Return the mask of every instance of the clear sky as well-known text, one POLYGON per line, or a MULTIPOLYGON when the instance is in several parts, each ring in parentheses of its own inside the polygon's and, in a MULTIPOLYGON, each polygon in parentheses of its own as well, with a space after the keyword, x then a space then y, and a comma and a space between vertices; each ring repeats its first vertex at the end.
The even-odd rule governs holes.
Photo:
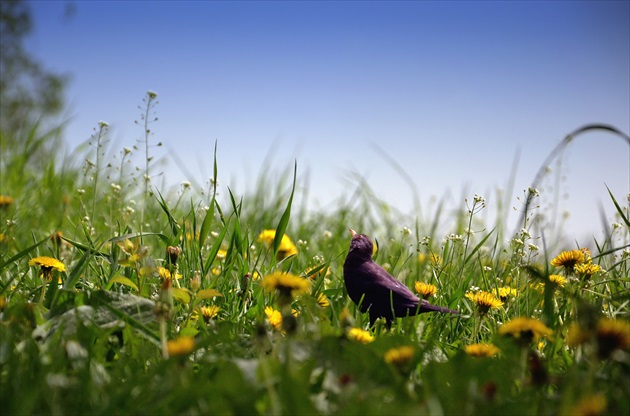
MULTIPOLYGON (((156 155, 172 152, 185 164, 186 174, 171 157, 163 175, 174 185, 185 179, 202 184, 211 176, 214 140, 218 141, 219 181, 240 195, 254 188, 263 157, 270 152, 279 171, 297 161, 300 177, 309 177, 309 197, 314 208, 325 207, 347 192, 347 171, 363 174, 376 193, 406 213, 412 209, 412 192, 407 182, 385 159, 394 159, 412 179, 424 213, 430 217, 432 197, 448 196, 452 208, 463 206, 462 196, 485 195, 490 212, 496 208, 496 188, 506 188, 517 155, 516 181, 511 206, 527 187, 548 154, 567 133, 587 123, 606 123, 630 133, 630 1, 357 2, 194 2, 32 1, 35 29, 27 44, 30 51, 50 69, 70 74, 67 142, 69 150, 86 141, 100 120, 108 121, 112 140, 120 148, 133 145, 143 132, 133 121, 140 117, 138 108, 147 89, 158 93, 159 102, 153 140, 166 144, 156 155)), ((608 185, 623 205, 630 190, 630 147, 617 137, 591 132, 575 140, 562 160, 561 209, 572 213, 565 232, 573 239, 600 232, 599 205, 604 205, 610 221, 614 210, 604 184, 608 185)))

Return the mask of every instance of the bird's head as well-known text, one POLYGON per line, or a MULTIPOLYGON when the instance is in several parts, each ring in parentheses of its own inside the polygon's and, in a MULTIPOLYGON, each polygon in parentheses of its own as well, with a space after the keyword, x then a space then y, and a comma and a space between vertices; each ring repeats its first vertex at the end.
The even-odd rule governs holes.
POLYGON ((350 229, 350 233, 352 234, 352 238, 348 255, 355 257, 358 259, 371 259, 374 251, 374 247, 372 242, 369 237, 363 234, 357 234, 354 230, 350 229))

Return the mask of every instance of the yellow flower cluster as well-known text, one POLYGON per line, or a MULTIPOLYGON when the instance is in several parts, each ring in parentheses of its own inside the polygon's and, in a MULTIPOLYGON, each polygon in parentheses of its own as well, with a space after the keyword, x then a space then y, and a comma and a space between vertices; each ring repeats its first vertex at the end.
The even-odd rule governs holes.
POLYGON ((563 267, 567 273, 572 273, 574 272, 584 279, 588 279, 597 273, 605 271, 598 265, 593 263, 589 250, 584 248, 580 250, 563 251, 550 262, 552 266, 563 267))
POLYGON ((351 328, 347 335, 349 339, 365 344, 373 342, 375 338, 370 332, 359 328, 351 328))
POLYGON ((401 347, 389 349, 384 355, 384 359, 386 363, 393 364, 399 366, 403 366, 412 360, 415 352, 414 348, 410 346, 401 346, 401 347))
POLYGON ((281 311, 276 310, 272 307, 268 305, 265 309, 265 313, 268 321, 271 326, 272 327, 277 330, 281 330, 282 322, 282 316, 280 312, 281 311))
MULTIPOLYGON (((295 245, 288 236, 287 234, 284 234, 281 240, 277 255, 278 259, 283 259, 298 254, 298 251, 295 245)), ((275 240, 276 231, 271 229, 267 229, 262 231, 259 235, 257 239, 257 243, 263 243, 269 247, 273 244, 274 238, 275 240)))
POLYGON ((3 195, 0 195, 0 208, 7 208, 11 205, 12 205, 14 201, 12 197, 3 195))
POLYGON ((469 355, 475 357, 491 357, 496 355, 500 352, 499 348, 492 344, 476 343, 478 344, 472 344, 465 347, 465 352, 469 355))
POLYGON ((48 280, 52 280, 52 271, 55 270, 59 272, 65 272, 66 269, 64 264, 58 260, 51 257, 40 256, 34 258, 29 261, 29 266, 39 266, 41 275, 48 280))
POLYGON ((309 292, 311 286, 309 281, 306 279, 289 273, 275 272, 265 277, 262 281, 262 285, 265 290, 268 291, 276 290, 282 293, 289 293, 292 295, 297 295, 309 292))
POLYGON ((498 299, 491 293, 483 291, 479 291, 475 292, 466 292, 465 297, 469 299, 476 304, 479 314, 483 315, 491 309, 497 309, 501 307, 504 303, 499 299, 498 299))
MULTIPOLYGON (((283 320, 282 313, 278 310, 277 310, 270 306, 266 306, 264 311, 270 326, 276 330, 284 332, 282 326, 283 320)), ((292 308, 291 313, 295 318, 299 315, 298 311, 292 308)))
POLYGON ((183 336, 173 340, 168 340, 167 345, 168 356, 179 356, 188 354, 194 350, 195 346, 195 341, 193 337, 187 336, 183 336))
POLYGON ((576 347, 583 344, 594 342, 597 348, 598 356, 603 359, 608 358, 615 350, 630 351, 630 323, 624 320, 604 318, 600 318, 597 322, 594 329, 583 328, 579 324, 575 323, 571 324, 567 336, 567 344, 571 347, 576 347))
POLYGON ((550 338, 552 335, 552 330, 535 318, 523 317, 517 317, 499 327, 498 334, 509 336, 517 340, 528 343, 537 341, 541 338, 550 338))
POLYGON ((507 286, 503 286, 505 287, 500 287, 496 288, 493 290, 493 294, 501 300, 499 301, 505 302, 509 297, 513 297, 517 295, 517 290, 514 288, 507 286))
POLYGON ((576 250, 565 251, 561 252, 558 256, 551 260, 550 264, 557 267, 563 267, 566 271, 571 272, 577 264, 583 263, 585 259, 584 252, 576 249, 576 250))
POLYGON ((427 298, 435 295, 437 291, 437 287, 436 286, 432 284, 428 284, 423 282, 417 281, 415 284, 415 288, 416 292, 420 294, 423 298, 427 298))
POLYGON ((209 322, 209 321, 217 316, 220 310, 220 307, 216 305, 212 305, 206 307, 204 306, 200 308, 201 315, 202 315, 205 322, 209 322))

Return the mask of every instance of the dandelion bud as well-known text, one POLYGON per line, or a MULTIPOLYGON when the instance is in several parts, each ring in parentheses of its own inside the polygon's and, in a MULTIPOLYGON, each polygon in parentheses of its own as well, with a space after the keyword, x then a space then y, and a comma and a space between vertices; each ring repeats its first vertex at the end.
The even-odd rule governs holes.
POLYGON ((191 279, 190 284, 192 290, 196 292, 200 288, 201 284, 201 282, 200 275, 197 273, 195 273, 194 277, 191 279))
POLYGON ((178 258, 181 253, 181 248, 180 248, 176 246, 168 246, 167 249, 167 253, 168 259, 171 265, 176 265, 177 263, 178 258))

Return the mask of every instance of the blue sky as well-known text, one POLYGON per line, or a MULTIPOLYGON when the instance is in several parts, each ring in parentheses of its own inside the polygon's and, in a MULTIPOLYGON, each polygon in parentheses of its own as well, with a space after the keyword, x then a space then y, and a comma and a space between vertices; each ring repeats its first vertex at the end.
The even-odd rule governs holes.
MULTIPOLYGON (((211 174, 214 141, 218 141, 219 181, 241 194, 254 189, 263 157, 270 152, 279 171, 297 161, 300 176, 309 178, 309 197, 314 208, 325 207, 349 191, 344 178, 349 170, 363 175, 376 193, 404 212, 412 210, 412 190, 382 154, 396 161, 414 181, 425 219, 431 218, 432 197, 448 196, 451 208, 463 207, 462 193, 485 195, 489 211, 496 209, 496 188, 506 188, 515 156, 519 155, 512 206, 518 205, 516 198, 527 188, 546 156, 567 133, 589 122, 607 123, 630 132, 630 3, 601 1, 509 2, 73 2, 71 17, 64 16, 69 2, 31 1, 36 27, 27 45, 49 69, 71 74, 66 142, 69 150, 86 141, 100 120, 109 122, 112 142, 120 147, 133 145, 143 132, 134 122, 139 116, 138 108, 147 89, 159 93, 154 140, 166 144, 155 155, 176 154, 162 170, 171 185, 186 179, 203 184, 211 174), (175 159, 183 161, 186 169, 180 169, 175 159)), ((603 184, 607 184, 623 204, 630 189, 630 147, 614 136, 591 132, 575 140, 562 160, 561 209, 571 212, 565 231, 570 240, 600 233, 599 206, 603 204, 611 221, 614 210, 603 184)), ((550 191, 542 201, 553 199, 550 191)))

